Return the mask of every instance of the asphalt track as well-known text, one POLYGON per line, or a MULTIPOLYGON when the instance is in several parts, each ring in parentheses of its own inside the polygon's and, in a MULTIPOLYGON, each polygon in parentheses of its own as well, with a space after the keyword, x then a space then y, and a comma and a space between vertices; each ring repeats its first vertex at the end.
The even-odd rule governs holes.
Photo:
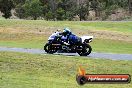
MULTIPOLYGON (((132 60, 132 54, 121 54, 107 53, 101 53, 93 52, 88 56, 87 57, 96 58, 100 58, 103 59, 101 58, 105 59, 120 60, 132 60)), ((38 49, 34 49, 20 48, 14 48, 4 47, 0 47, 0 51, 6 51, 17 52, 21 52, 35 54, 45 54, 47 53, 43 50, 38 49)), ((54 53, 58 55, 73 56, 80 56, 76 53, 54 53)))

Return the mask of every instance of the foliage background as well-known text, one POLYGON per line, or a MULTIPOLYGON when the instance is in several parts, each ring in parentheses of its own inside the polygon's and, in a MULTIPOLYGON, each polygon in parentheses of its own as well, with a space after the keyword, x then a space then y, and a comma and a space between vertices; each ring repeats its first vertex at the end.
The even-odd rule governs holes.
POLYGON ((0 10, 3 14, 2 16, 6 18, 10 18, 13 14, 17 17, 21 19, 32 19, 37 20, 35 19, 53 20, 91 20, 119 20, 130 19, 132 16, 131 17, 132 7, 132 1, 130 0, 0 0, 0 10), (13 9, 14 13, 11 12, 13 9))

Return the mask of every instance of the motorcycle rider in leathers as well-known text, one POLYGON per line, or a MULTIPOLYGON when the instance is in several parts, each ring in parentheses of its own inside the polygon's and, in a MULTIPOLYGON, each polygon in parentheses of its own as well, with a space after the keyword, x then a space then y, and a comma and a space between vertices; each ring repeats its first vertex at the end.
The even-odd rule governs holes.
POLYGON ((63 36, 67 37, 66 38, 66 42, 64 42, 64 44, 69 45, 79 44, 81 42, 81 38, 80 38, 72 33, 70 29, 69 28, 65 28, 63 31, 62 35, 63 33, 63 36))
POLYGON ((69 28, 64 28, 62 33, 60 29, 57 30, 57 31, 51 35, 55 40, 57 37, 57 36, 61 36, 61 41, 62 39, 63 44, 68 45, 73 45, 79 43, 81 40, 82 39, 73 34, 69 28))

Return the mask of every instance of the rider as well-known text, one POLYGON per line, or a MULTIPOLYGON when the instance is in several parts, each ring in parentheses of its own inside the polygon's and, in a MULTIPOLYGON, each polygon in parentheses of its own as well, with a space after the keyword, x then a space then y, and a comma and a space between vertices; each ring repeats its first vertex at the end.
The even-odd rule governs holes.
POLYGON ((71 30, 68 28, 64 28, 62 33, 63 37, 62 35, 62 40, 64 40, 63 43, 67 45, 69 45, 69 35, 72 34, 71 30))
POLYGON ((66 40, 68 41, 64 42, 64 44, 69 45, 71 45, 79 43, 81 40, 82 39, 73 34, 69 28, 66 28, 64 29, 62 34, 66 37, 68 38, 66 40))
POLYGON ((59 36, 63 33, 61 33, 61 29, 57 29, 57 31, 53 33, 50 37, 51 38, 55 40, 56 40, 57 36, 59 36))

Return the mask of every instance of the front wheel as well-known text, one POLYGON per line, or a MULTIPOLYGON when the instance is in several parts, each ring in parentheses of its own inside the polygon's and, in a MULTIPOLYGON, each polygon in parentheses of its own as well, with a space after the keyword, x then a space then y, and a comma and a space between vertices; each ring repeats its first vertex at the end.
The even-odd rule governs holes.
POLYGON ((80 56, 86 56, 90 54, 92 50, 91 46, 88 44, 83 44, 79 47, 83 48, 77 52, 80 56))
POLYGON ((52 48, 52 45, 48 43, 46 43, 44 47, 45 52, 52 54, 57 52, 57 50, 52 48))

